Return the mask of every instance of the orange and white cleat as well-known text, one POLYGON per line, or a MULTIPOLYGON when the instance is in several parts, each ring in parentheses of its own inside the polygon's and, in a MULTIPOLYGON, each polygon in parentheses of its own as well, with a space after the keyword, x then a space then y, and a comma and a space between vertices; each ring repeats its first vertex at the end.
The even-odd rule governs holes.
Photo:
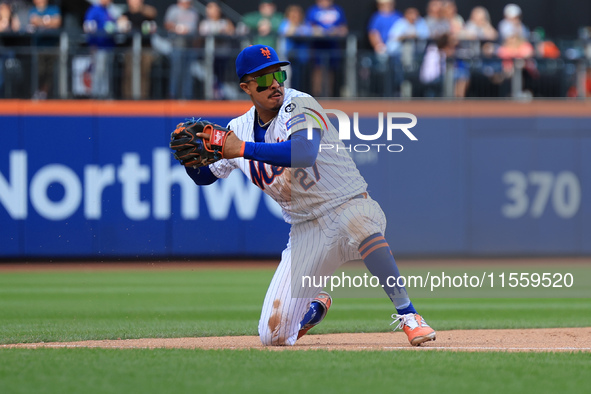
POLYGON ((397 327, 393 330, 402 329, 407 334, 409 341, 412 346, 418 346, 422 343, 436 339, 436 333, 419 314, 410 313, 403 315, 393 314, 391 318, 395 319, 391 324, 399 323, 397 327))
POLYGON ((316 302, 320 303, 324 307, 322 312, 320 316, 313 317, 311 322, 303 326, 299 331, 298 335, 298 339, 304 335, 313 327, 321 322, 325 317, 332 303, 332 299, 330 295, 325 291, 321 291, 314 299, 312 302, 316 302))

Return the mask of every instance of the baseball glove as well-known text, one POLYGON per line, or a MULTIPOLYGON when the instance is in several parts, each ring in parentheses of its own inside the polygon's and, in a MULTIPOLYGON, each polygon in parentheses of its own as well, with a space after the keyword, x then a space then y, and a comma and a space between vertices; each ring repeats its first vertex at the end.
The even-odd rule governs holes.
POLYGON ((224 158, 224 145, 229 134, 233 131, 215 124, 208 121, 191 119, 183 123, 179 123, 171 135, 170 147, 173 151, 174 157, 183 165, 189 167, 199 167, 206 166, 224 158))

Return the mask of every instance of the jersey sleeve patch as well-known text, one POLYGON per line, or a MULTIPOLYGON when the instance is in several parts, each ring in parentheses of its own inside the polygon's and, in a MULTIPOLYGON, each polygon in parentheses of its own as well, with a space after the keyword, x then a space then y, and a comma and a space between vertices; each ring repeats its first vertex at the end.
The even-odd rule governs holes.
POLYGON ((308 129, 310 127, 319 130, 322 137, 329 127, 329 121, 323 109, 315 99, 309 96, 301 96, 297 97, 293 97, 290 104, 291 118, 286 123, 287 134, 290 135, 299 131, 308 129))
POLYGON ((306 122, 306 118, 305 114, 299 114, 290 118, 285 124, 288 131, 294 126, 301 123, 306 122))

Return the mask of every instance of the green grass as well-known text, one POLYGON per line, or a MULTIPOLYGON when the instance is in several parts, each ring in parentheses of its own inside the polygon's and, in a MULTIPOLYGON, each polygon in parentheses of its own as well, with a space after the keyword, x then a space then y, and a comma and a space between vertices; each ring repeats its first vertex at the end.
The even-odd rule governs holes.
MULTIPOLYGON (((255 335, 262 301, 273 272, 269 270, 197 270, 193 271, 150 271, 1 273, 0 278, 0 343, 155 337, 210 336, 225 335, 255 335)), ((415 304, 431 325, 440 330, 456 329, 591 326, 591 303, 586 299, 415 299, 415 304)), ((315 333, 344 332, 373 332, 388 331, 393 307, 385 296, 380 299, 336 299, 328 319, 315 329, 315 333)))
MULTIPOLYGON (((586 378, 591 375, 591 355, 578 353, 473 353, 394 351, 389 352, 253 351, 69 349, 0 349, 0 393, 69 392, 104 393, 118 392, 141 393, 185 392, 248 393, 356 392, 425 391, 439 393, 488 392, 582 392, 587 386, 586 378)), ((213 270, 161 271, 63 272, 0 273, 0 343, 153 337, 228 335, 255 335, 262 301, 273 272, 269 270, 213 270)), ((591 304, 588 299, 466 299, 424 298, 414 303, 435 329, 591 326, 591 304)), ((337 298, 327 319, 315 329, 315 333, 388 331, 393 305, 384 297, 380 299, 337 298)))
POLYGON ((545 392, 576 393, 588 386, 588 377, 591 373, 591 358, 585 354, 479 353, 423 352, 375 352, 311 351, 307 352, 170 350, 55 349, 19 350, 0 350, 0 393, 30 393, 42 391, 48 393, 82 392, 89 393, 259 393, 362 393, 412 392, 453 393, 475 392, 482 393, 538 393, 545 392))

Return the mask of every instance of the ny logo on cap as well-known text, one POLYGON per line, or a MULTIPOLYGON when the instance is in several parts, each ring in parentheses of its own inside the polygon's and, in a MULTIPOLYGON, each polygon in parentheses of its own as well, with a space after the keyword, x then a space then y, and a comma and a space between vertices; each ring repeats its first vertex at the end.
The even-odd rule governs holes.
POLYGON ((265 48, 260 49, 263 56, 267 57, 269 60, 271 57, 271 53, 267 46, 265 48))

